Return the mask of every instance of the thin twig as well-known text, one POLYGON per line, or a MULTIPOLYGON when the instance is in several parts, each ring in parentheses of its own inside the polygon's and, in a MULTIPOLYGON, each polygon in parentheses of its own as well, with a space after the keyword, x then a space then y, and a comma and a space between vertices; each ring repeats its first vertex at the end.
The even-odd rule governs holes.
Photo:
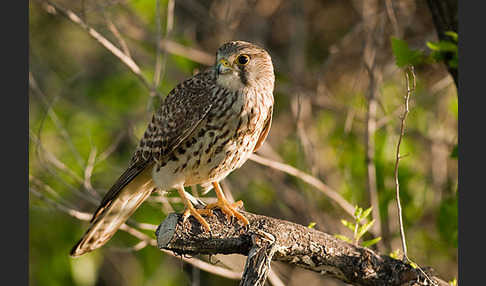
MULTIPOLYGON (((156 44, 156 60, 154 72, 153 83, 155 91, 159 87, 160 83, 164 78, 167 66, 167 49, 164 49, 163 56, 161 51, 162 49, 161 44, 161 30, 160 1, 158 0, 156 2, 156 23, 157 27, 156 44)), ((174 11, 174 0, 169 0, 167 5, 166 30, 164 39, 168 39, 173 27, 174 11)), ((152 102, 154 97, 159 95, 158 93, 152 92, 150 93, 151 97, 147 103, 147 109, 150 110, 152 106, 152 102)))
POLYGON ((47 161, 60 170, 68 174, 73 178, 79 183, 83 183, 84 180, 74 171, 67 166, 56 157, 56 156, 46 149, 43 148, 39 140, 31 130, 29 132, 29 138, 34 141, 34 142, 39 148, 42 152, 43 158, 45 158, 47 161))
POLYGON ((214 64, 215 56, 208 53, 191 47, 185 46, 176 42, 169 40, 163 39, 160 43, 161 47, 171 53, 175 55, 181 56, 191 60, 198 63, 205 65, 210 66, 214 64))
POLYGON ((156 0, 156 8, 155 15, 156 15, 155 19, 156 23, 156 36, 157 40, 156 49, 156 55, 155 68, 153 80, 153 84, 155 88, 157 88, 160 82, 160 76, 162 65, 161 46, 160 48, 161 31, 160 0, 156 0))
POLYGON ((409 100, 411 96, 415 89, 416 83, 415 75, 413 66, 409 66, 405 72, 406 83, 407 89, 407 93, 405 97, 405 107, 403 115, 401 117, 401 121, 400 134, 397 145, 396 152, 396 157, 394 170, 394 174, 396 194, 396 198, 398 214, 399 222, 400 233, 404 258, 405 261, 410 261, 407 254, 407 248, 405 234, 403 224, 402 211, 400 199, 400 195, 398 174, 399 162, 401 158, 400 153, 400 148, 403 137, 405 133, 405 121, 409 112, 409 100), (412 86, 410 86, 410 74, 412 77, 412 86))
POLYGON ((109 51, 123 62, 129 69, 133 73, 137 76, 143 84, 148 90, 153 91, 154 89, 152 85, 150 84, 142 73, 140 68, 130 56, 126 54, 118 48, 112 43, 102 35, 94 29, 88 25, 76 14, 72 11, 66 8, 64 8, 48 0, 37 0, 47 4, 45 8, 48 13, 52 13, 53 11, 58 12, 74 23, 76 24, 88 32, 88 34, 109 51))
MULTIPOLYGON (((161 39, 159 43, 162 50, 166 51, 171 54, 183 57, 192 61, 203 65, 210 66, 214 64, 215 59, 215 55, 193 47, 185 46, 174 41, 169 39, 161 39)), ((143 26, 145 23, 139 19, 139 16, 129 9, 124 12, 128 13, 130 22, 128 24, 132 27, 126 32, 133 38, 139 41, 142 41, 150 43, 155 43, 156 39, 149 33, 147 28, 143 26)), ((181 7, 184 3, 184 1, 180 1, 181 7)))
POLYGON ((96 159, 95 166, 107 159, 116 149, 120 143, 123 138, 127 135, 127 133, 126 129, 125 129, 118 133, 118 134, 107 149, 100 154, 96 159))
POLYGON ((155 225, 147 223, 141 223, 134 220, 130 218, 130 219, 127 220, 127 224, 134 227, 145 230, 154 231, 157 229, 157 225, 155 225))
POLYGON ((79 152, 74 145, 69 134, 66 130, 61 123, 60 119, 58 118, 51 105, 48 101, 47 97, 38 85, 32 73, 29 70, 29 85, 32 90, 36 93, 41 100, 45 107, 48 115, 69 147, 77 160, 78 165, 81 166, 85 163, 81 156, 79 152))
POLYGON ((392 0, 386 0, 385 3, 386 10, 387 16, 389 19, 391 23, 394 30, 394 33, 395 37, 401 38, 401 30, 398 24, 398 23, 395 11, 394 12, 392 0))
POLYGON ((380 118, 376 123, 376 130, 378 130, 387 125, 390 121, 394 119, 400 114, 401 110, 399 107, 392 112, 380 118))
POLYGON ((46 192, 52 196, 57 200, 68 206, 72 208, 75 206, 71 203, 62 198, 63 197, 50 186, 34 176, 29 174, 29 185, 34 184, 41 188, 46 192))
MULTIPOLYGON (((399 160, 406 156, 400 154, 400 146, 405 133, 405 123, 407 116, 409 112, 409 102, 410 98, 415 90, 416 84, 416 78, 414 70, 414 66, 410 65, 405 69, 405 77, 406 81, 407 93, 405 97, 404 111, 402 115, 401 120, 400 133, 397 145, 394 172, 396 195, 397 210, 399 221, 400 234, 402 246, 403 254, 403 261, 407 263, 414 263, 408 256, 405 233, 403 223, 402 211, 400 199, 399 181, 398 176, 399 160)), ((426 277, 426 279, 432 283, 432 285, 439 285, 435 281, 430 278, 422 269, 421 267, 417 265, 417 269, 426 277)))
POLYGON ((258 163, 262 165, 276 169, 299 178, 305 182, 317 188, 321 192, 327 196, 336 203, 347 213, 353 218, 354 212, 354 207, 349 203, 340 195, 335 191, 318 179, 312 176, 289 165, 256 155, 257 154, 252 154, 249 159, 258 163))
POLYGON ((100 199, 101 199, 100 195, 96 192, 96 190, 92 187, 91 180, 97 153, 96 147, 93 147, 89 155, 87 164, 85 168, 84 175, 84 180, 83 184, 86 190, 92 194, 95 198, 100 199))
POLYGON ((29 186, 29 192, 35 195, 40 199, 46 202, 54 207, 58 210, 67 214, 77 219, 85 221, 89 221, 91 219, 92 215, 88 213, 82 212, 66 206, 51 199, 45 196, 40 192, 36 190, 33 186, 29 186))
POLYGON ((135 252, 139 251, 143 249, 149 245, 146 241, 139 241, 138 243, 130 247, 110 247, 111 250, 113 250, 121 252, 135 252))
MULTIPOLYGON (((29 139, 33 141, 36 146, 36 152, 38 158, 41 162, 40 166, 59 180, 58 181, 62 183, 71 191, 80 197, 86 200, 95 205, 99 204, 99 198, 95 197, 89 192, 83 192, 79 190, 75 187, 69 183, 55 170, 50 166, 52 165, 58 169, 68 174, 72 178, 79 183, 82 184, 83 182, 82 178, 69 168, 63 163, 53 154, 42 146, 38 138, 33 131, 29 129, 29 139)), ((83 188, 82 190, 87 191, 83 188)))
MULTIPOLYGON (((399 164, 400 159, 404 157, 400 155, 400 146, 405 133, 405 121, 409 112, 409 101, 415 90, 416 84, 416 78, 413 65, 409 65, 405 71, 405 77, 406 81, 407 93, 405 97, 405 105, 404 112, 401 118, 400 136, 397 144, 395 165, 394 172, 396 191, 396 195, 397 209, 399 221, 400 234, 403 252, 403 262, 414 263, 409 257, 408 258, 406 241, 403 223, 402 212, 399 190, 398 170, 399 164)), ((417 265, 417 269, 426 277, 426 279, 432 283, 432 285, 439 285, 427 275, 420 266, 417 265)))
POLYGON ((116 38, 117 39, 120 46, 123 50, 123 53, 129 57, 132 58, 130 51, 126 42, 121 35, 121 34, 116 26, 111 20, 111 19, 106 12, 104 12, 104 16, 106 24, 107 25, 109 29, 116 38))
POLYGON ((310 167, 311 173, 315 176, 318 172, 318 167, 315 163, 315 157, 314 146, 308 135, 306 131, 304 120, 305 120, 303 114, 307 114, 310 112, 302 112, 302 109, 305 108, 311 109, 310 100, 309 96, 304 95, 303 93, 299 92, 296 96, 294 101, 292 102, 296 110, 294 112, 294 108, 292 108, 293 113, 295 113, 296 127, 296 132, 299 138, 302 147, 304 152, 305 158, 309 167, 310 167))
MULTIPOLYGON (((156 14, 157 36, 157 42, 156 44, 157 52, 155 69, 153 83, 154 81, 154 87, 157 88, 164 77, 166 69, 167 59, 167 49, 164 49, 163 56, 161 52, 162 47, 160 43, 161 43, 161 32, 160 9, 160 0, 156 0, 156 14)), ((174 23, 174 14, 175 0, 169 0, 167 4, 166 28, 164 40, 168 40, 173 29, 174 23)))
MULTIPOLYGON (((165 40, 169 40, 174 26, 174 18, 175 0, 168 0, 167 9, 167 14, 165 37, 164 38, 165 40)), ((164 49, 163 57, 162 61, 163 60, 158 81, 159 81, 163 80, 166 72, 167 66, 167 57, 168 59, 167 53, 168 53, 167 49, 164 49)), ((157 44, 158 49, 160 49, 160 39, 159 41, 158 39, 157 44)), ((156 87, 157 87, 159 83, 157 83, 156 87)))

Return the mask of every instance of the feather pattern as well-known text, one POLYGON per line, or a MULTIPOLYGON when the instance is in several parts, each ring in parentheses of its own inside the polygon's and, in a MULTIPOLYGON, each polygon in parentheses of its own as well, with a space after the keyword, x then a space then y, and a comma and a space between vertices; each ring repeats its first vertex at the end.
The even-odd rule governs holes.
POLYGON ((103 198, 99 206, 94 213, 90 227, 71 251, 71 256, 78 256, 104 245, 114 234, 121 225, 125 222, 156 187, 152 179, 152 171, 153 167, 165 161, 187 136, 191 134, 205 117, 211 108, 212 99, 215 82, 214 68, 208 70, 193 77, 181 83, 170 92, 153 117, 146 130, 140 143, 133 156, 129 167, 118 179, 103 198))
MULTIPOLYGON (((248 42, 236 41, 225 44, 218 50, 217 61, 224 59, 232 63, 231 73, 222 74, 216 65, 182 82, 171 91, 154 114, 130 162, 129 166, 105 195, 93 216, 90 227, 71 251, 71 256, 78 256, 100 247, 105 244, 153 191, 158 188, 163 191, 176 188, 180 191, 184 186, 198 184, 205 188, 221 180, 247 160, 250 154, 258 149, 263 143, 268 134, 271 125, 273 105, 274 72, 270 56, 261 48, 248 42), (236 59, 241 54, 251 59, 248 65, 238 65, 236 59)), ((179 192, 195 204, 201 204, 184 192, 179 192)))

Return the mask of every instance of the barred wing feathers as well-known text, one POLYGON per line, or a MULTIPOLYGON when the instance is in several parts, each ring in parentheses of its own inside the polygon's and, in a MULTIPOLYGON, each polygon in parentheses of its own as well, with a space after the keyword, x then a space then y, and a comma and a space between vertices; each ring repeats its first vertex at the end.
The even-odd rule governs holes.
POLYGON ((196 128, 203 120, 211 108, 216 86, 214 70, 210 69, 205 72, 196 75, 180 84, 171 91, 152 118, 136 151, 133 156, 129 167, 118 179, 106 194, 94 214, 89 228, 78 243, 71 249, 71 256, 79 256, 102 246, 111 238, 118 229, 135 211, 151 193, 156 187, 152 180, 152 170, 154 166, 164 161, 196 128))

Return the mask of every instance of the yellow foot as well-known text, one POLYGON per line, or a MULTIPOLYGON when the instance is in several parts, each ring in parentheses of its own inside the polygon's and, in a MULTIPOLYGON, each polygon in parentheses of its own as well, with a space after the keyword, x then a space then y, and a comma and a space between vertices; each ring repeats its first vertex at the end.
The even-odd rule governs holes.
POLYGON ((217 208, 221 209, 221 210, 226 216, 229 221, 233 216, 243 223, 244 226, 248 225, 249 221, 240 213, 236 210, 236 208, 240 208, 243 206, 243 202, 241 200, 236 202, 232 204, 228 203, 226 200, 219 200, 215 203, 209 204, 203 209, 209 211, 209 215, 212 215, 212 209, 217 208))
POLYGON ((183 223, 185 222, 187 218, 191 215, 198 220, 207 232, 211 232, 211 228, 207 222, 201 215, 212 215, 212 211, 209 209, 196 209, 191 205, 187 207, 183 215, 183 223))

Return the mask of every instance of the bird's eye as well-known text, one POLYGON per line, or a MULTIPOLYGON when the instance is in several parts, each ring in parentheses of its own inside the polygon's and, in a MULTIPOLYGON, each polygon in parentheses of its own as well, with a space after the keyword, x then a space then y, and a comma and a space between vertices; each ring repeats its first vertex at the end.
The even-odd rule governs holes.
POLYGON ((240 65, 244 65, 248 64, 248 63, 250 59, 251 58, 247 55, 239 55, 237 59, 237 63, 240 65))

